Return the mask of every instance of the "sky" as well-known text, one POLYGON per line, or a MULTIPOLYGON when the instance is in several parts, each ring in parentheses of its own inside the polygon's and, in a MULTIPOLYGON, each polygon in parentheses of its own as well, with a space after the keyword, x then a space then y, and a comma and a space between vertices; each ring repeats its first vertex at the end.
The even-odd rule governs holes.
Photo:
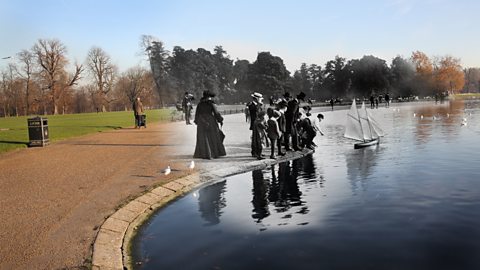
MULTIPOLYGON (((480 37, 478 29, 480 25, 480 1, 474 0, 311 0, 205 0, 201 1, 183 0, 0 0, 0 58, 16 55, 19 51, 32 48, 39 39, 59 39, 68 49, 67 55, 71 62, 83 63, 90 49, 95 46, 104 50, 121 71, 126 71, 130 67, 147 64, 139 45, 141 35, 152 35, 163 42, 167 50, 172 51, 174 46, 191 49, 203 48, 213 52, 215 46, 221 45, 232 60, 243 59, 254 62, 259 52, 268 51, 273 55, 281 57, 290 73, 299 69, 301 63, 323 65, 337 55, 349 59, 359 59, 365 55, 373 55, 385 60, 389 64, 397 55, 408 59, 414 51, 421 51, 430 57, 449 55, 460 59, 463 67, 480 67, 480 37)), ((0 59, 0 69, 13 59, 0 59)))

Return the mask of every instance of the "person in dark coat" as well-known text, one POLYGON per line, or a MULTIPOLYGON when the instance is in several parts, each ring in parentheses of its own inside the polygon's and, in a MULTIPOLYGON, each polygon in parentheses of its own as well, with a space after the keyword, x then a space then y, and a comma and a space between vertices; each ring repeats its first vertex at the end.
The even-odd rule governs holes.
POLYGON ((185 116, 185 120, 187 125, 191 125, 191 121, 190 123, 191 117, 191 112, 193 108, 192 100, 195 99, 192 97, 194 96, 187 92, 186 91, 183 99, 182 102, 182 108, 185 116))
POLYGON ((289 143, 291 137, 291 144, 294 151, 298 151, 301 150, 299 146, 299 142, 298 133, 296 127, 296 125, 299 120, 299 110, 300 100, 304 101, 305 97, 306 97, 305 93, 301 92, 293 99, 287 102, 287 110, 285 114, 286 120, 286 127, 285 140, 286 144, 285 147, 287 151, 291 149, 289 143))
POLYGON ((306 112, 306 117, 302 119, 299 123, 299 126, 301 130, 301 145, 302 147, 306 147, 312 150, 314 149, 313 140, 315 138, 316 134, 316 130, 314 126, 312 124, 310 119, 308 118, 311 116, 310 112, 306 112))
POLYGON ((265 111, 260 111, 257 115, 257 117, 254 122, 252 132, 252 143, 251 141, 252 156, 253 156, 260 160, 264 158, 262 154, 263 147, 262 142, 262 140, 265 136, 267 125, 265 118, 265 111))
POLYGON ((247 104, 248 110, 249 110, 250 122, 250 130, 253 130, 254 121, 256 120, 257 116, 257 115, 262 109, 263 101, 262 103, 263 95, 261 94, 256 92, 251 95, 251 96, 253 99, 252 101, 247 104))
POLYGON ((285 139, 284 134, 286 131, 286 122, 285 113, 287 109, 287 103, 285 100, 281 100, 277 105, 277 110, 280 114, 280 116, 277 120, 280 132, 280 137, 277 141, 277 143, 278 155, 283 156, 286 154, 282 150, 282 145, 285 145, 285 139))
POLYGON ((135 128, 140 128, 142 125, 142 115, 144 115, 143 105, 141 101, 140 102, 140 97, 137 97, 134 102, 133 104, 133 108, 135 120, 135 128))
POLYGON ((197 106, 195 116, 194 122, 197 126, 197 137, 194 158, 210 159, 227 155, 223 143, 223 133, 217 124, 223 125, 223 118, 218 111, 215 104, 212 99, 215 95, 208 91, 204 91, 203 96, 197 106))

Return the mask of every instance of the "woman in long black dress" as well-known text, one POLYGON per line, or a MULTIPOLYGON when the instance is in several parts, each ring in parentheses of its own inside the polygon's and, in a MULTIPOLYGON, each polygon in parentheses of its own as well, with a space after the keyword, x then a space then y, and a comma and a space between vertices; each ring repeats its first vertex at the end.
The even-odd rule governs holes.
POLYGON ((223 143, 223 134, 220 130, 218 124, 219 122, 223 126, 223 118, 218 111, 215 104, 212 99, 216 95, 208 91, 204 91, 203 96, 196 108, 195 118, 194 122, 197 126, 197 137, 194 158, 199 158, 208 159, 221 157, 227 155, 223 143))

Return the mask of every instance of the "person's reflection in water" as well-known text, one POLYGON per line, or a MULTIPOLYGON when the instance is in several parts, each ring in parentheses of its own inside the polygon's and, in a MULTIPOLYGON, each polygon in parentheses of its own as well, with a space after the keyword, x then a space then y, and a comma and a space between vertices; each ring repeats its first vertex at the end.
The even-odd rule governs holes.
POLYGON ((223 195, 225 191, 226 181, 221 182, 208 186, 199 190, 199 196, 198 201, 199 205, 199 209, 202 218, 206 221, 208 226, 214 225, 220 223, 220 217, 222 213, 221 209, 226 206, 226 201, 223 195))
POLYGON ((270 167, 271 178, 267 180, 263 174, 269 171, 256 170, 252 172, 253 184, 253 201, 252 199, 253 211, 252 217, 257 223, 261 223, 263 219, 271 215, 269 205, 274 205, 274 213, 282 215, 281 218, 292 218, 292 214, 306 214, 309 212, 308 207, 302 199, 302 193, 298 184, 299 175, 301 175, 303 180, 309 177, 308 181, 315 181, 316 175, 312 157, 307 157, 289 162, 284 162, 270 167), (276 169, 278 165, 278 177, 276 174, 276 169), (296 212, 289 213, 293 210, 296 212))
POLYGON ((256 220, 257 223, 259 223, 266 217, 270 215, 268 204, 269 204, 267 196, 269 189, 269 185, 268 180, 265 180, 263 174, 262 170, 255 170, 252 172, 253 184, 253 197, 252 201, 253 207, 253 211, 252 218, 256 220))

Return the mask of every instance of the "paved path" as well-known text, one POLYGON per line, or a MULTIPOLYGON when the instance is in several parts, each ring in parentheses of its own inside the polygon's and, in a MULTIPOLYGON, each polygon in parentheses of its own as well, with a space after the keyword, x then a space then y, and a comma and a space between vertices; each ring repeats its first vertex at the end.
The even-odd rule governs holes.
POLYGON ((187 168, 195 148, 196 126, 180 122, 161 124, 150 124, 146 130, 124 129, 105 132, 53 144, 47 147, 22 150, 0 156, 0 244, 0 269, 84 269, 91 265, 93 243, 106 219, 129 201, 154 188, 161 185, 190 174, 207 175, 212 172, 217 176, 248 169, 254 166, 264 166, 273 160, 257 161, 250 156, 250 132, 243 114, 225 116, 224 127, 227 157, 211 160, 195 160, 198 167, 193 171, 187 168), (173 170, 171 174, 167 176, 160 172, 169 164, 173 170))
POLYGON ((190 173, 183 164, 170 163, 181 170, 165 176, 159 172, 168 165, 167 154, 172 154, 182 141, 182 134, 174 130, 177 123, 170 124, 150 124, 147 129, 136 130, 131 128, 105 132, 52 144, 43 148, 31 148, 0 155, 0 269, 78 269, 89 265, 93 241, 101 224, 122 204, 153 186, 190 173))

